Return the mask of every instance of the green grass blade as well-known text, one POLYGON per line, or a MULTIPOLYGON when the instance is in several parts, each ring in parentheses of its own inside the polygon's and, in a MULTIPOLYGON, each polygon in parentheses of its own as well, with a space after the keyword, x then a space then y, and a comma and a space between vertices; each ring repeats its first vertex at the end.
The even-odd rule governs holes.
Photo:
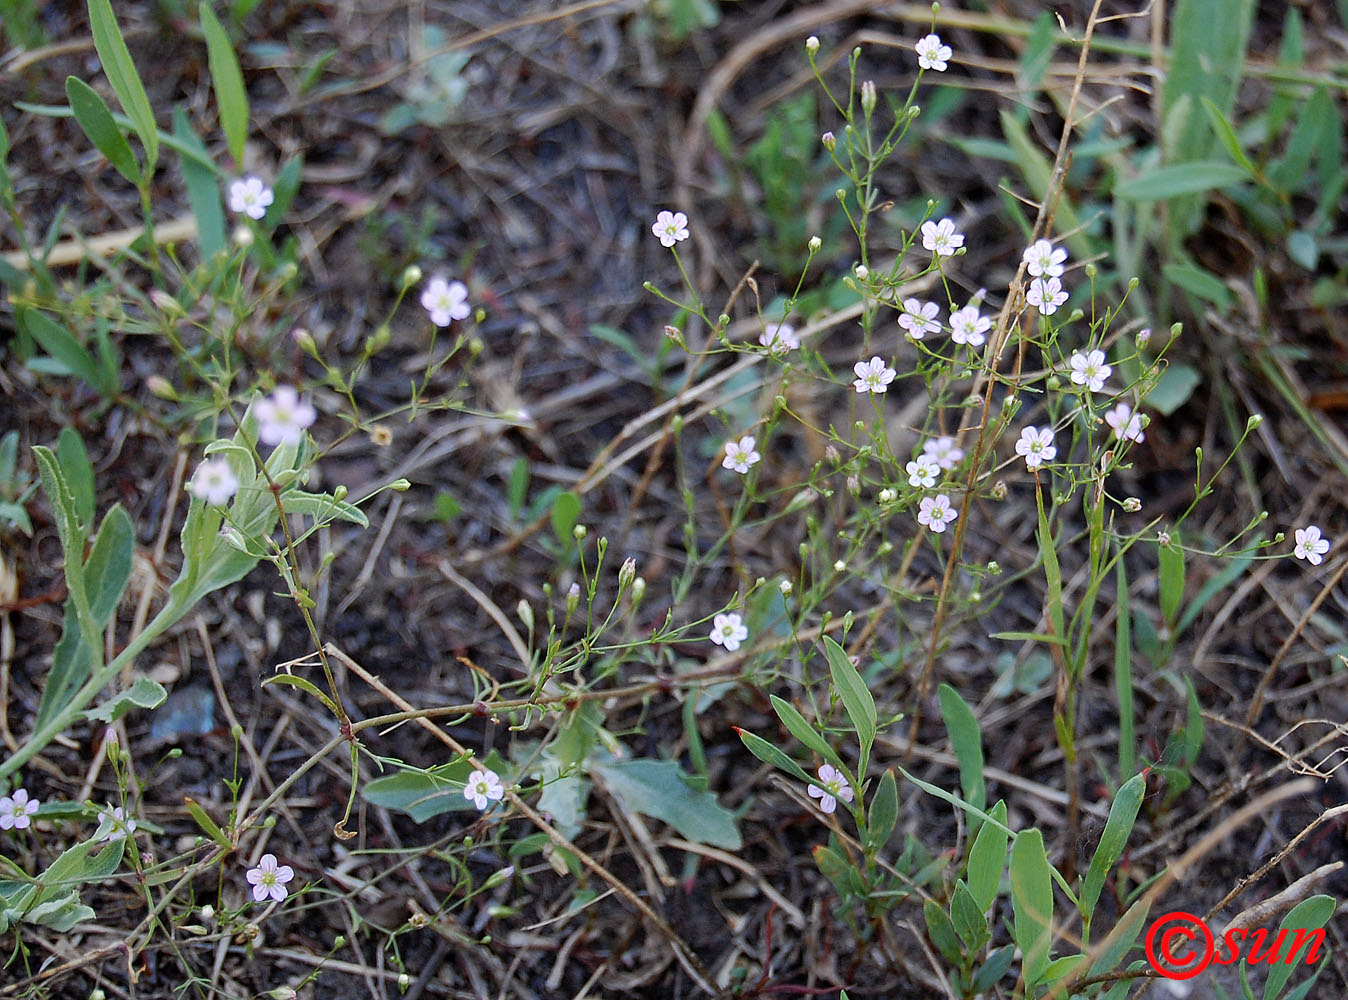
POLYGON ((1119 719, 1119 781, 1125 780, 1135 769, 1136 738, 1132 683, 1131 615, 1126 571, 1123 557, 1116 562, 1116 623, 1114 679, 1119 719))
POLYGON ((158 157, 158 135, 152 108, 119 28, 109 0, 88 0, 90 21, 95 47, 106 74, 123 108, 132 122, 146 152, 145 174, 152 174, 158 157))

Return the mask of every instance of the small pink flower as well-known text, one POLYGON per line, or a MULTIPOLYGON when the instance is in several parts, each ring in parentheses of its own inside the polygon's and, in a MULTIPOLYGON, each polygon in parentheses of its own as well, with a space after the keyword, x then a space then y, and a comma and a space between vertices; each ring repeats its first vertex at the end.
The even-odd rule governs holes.
POLYGON ((293 868, 285 865, 278 866, 277 859, 274 854, 266 853, 260 860, 258 866, 247 871, 246 878, 251 885, 254 901, 262 902, 269 897, 279 902, 285 899, 288 894, 286 886, 294 877, 293 868))
POLYGON ((28 829, 31 825, 31 817, 39 810, 40 800, 30 799, 27 790, 21 787, 8 796, 0 799, 0 829, 28 829))
POLYGON ((818 770, 820 785, 811 784, 807 790, 809 796, 820 800, 819 805, 822 812, 831 815, 835 810, 839 799, 846 803, 851 803, 855 795, 843 774, 831 764, 825 763, 818 770))

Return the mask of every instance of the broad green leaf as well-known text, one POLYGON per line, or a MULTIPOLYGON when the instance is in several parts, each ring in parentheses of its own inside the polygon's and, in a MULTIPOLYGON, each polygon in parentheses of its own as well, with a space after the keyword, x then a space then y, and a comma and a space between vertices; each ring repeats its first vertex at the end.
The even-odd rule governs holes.
POLYGON ((883 848, 889 840, 898 819, 898 807, 897 784, 893 769, 885 771, 876 789, 867 814, 867 824, 866 833, 869 846, 876 850, 883 848))
POLYGON ((841 763, 837 756, 815 728, 791 705, 775 695, 770 695, 770 701, 777 715, 789 732, 807 748, 813 751, 835 766, 841 763))
POLYGON ((718 804, 714 795, 705 791, 696 791, 688 785, 679 766, 675 762, 648 759, 602 761, 591 759, 590 774, 600 777, 621 808, 660 820, 671 826, 690 841, 738 851, 742 844, 733 813, 718 804))
POLYGON ((248 99, 238 61, 228 36, 206 0, 202 0, 199 6, 200 19, 208 50, 208 62, 217 103, 220 121, 230 153, 238 167, 242 168, 248 127, 248 99))
POLYGON ((933 900, 929 899, 924 902, 923 911, 929 937, 938 950, 947 961, 956 966, 963 965, 963 952, 958 935, 951 919, 940 905, 933 900))
POLYGON ((1174 362, 1169 365, 1156 384, 1147 394, 1146 403, 1164 416, 1170 416, 1187 401, 1201 380, 1200 376, 1194 367, 1184 362, 1174 362))
POLYGON ((158 155, 158 135, 152 108, 119 28, 109 0, 88 0, 90 21, 95 47, 104 70, 125 112, 132 122, 146 152, 145 175, 152 176, 158 155))
POLYGON ((1041 982, 1050 960, 1049 954, 1052 938, 1053 896, 1049 862, 1045 851, 1041 832, 1036 828, 1021 832, 1011 849, 1010 873, 1014 919, 1013 938, 1021 950, 1023 974, 1028 987, 1041 982))
POLYGON ((211 261, 220 252, 226 249, 226 220, 220 193, 219 174, 209 163, 209 152, 190 126, 186 113, 181 106, 175 108, 173 137, 180 145, 191 149, 197 156, 183 155, 178 158, 190 206, 195 217, 202 261, 211 261))
MULTIPOLYGON (((554 499, 551 509, 551 520, 554 533, 564 548, 573 542, 573 531, 579 520, 581 509, 580 499, 575 493, 567 491, 558 494, 554 499)), ((515 478, 512 473, 512 491, 514 486, 515 478)), ((524 468, 527 476, 527 464, 524 468)))
POLYGON ((990 941, 990 930, 985 915, 963 881, 958 880, 951 898, 951 921, 969 953, 976 954, 990 941))
POLYGON ((863 774, 877 730, 878 718, 873 696, 843 648, 832 637, 825 636, 823 642, 833 684, 842 701, 849 718, 857 732, 860 744, 860 762, 859 771, 863 774))
POLYGON ((141 180, 140 167, 130 147, 104 101, 88 84, 76 77, 70 75, 66 80, 65 88, 70 107, 79 125, 98 150, 121 175, 134 185, 139 185, 141 180))
POLYGON ((1286 246, 1288 255, 1293 261, 1309 271, 1314 271, 1318 266, 1320 251, 1314 234, 1303 230, 1293 231, 1288 237, 1286 246))
POLYGON ((63 474, 74 498, 76 509, 81 525, 86 531, 92 527, 95 502, 95 486, 94 471, 79 433, 73 427, 64 427, 59 435, 56 452, 63 474))
POLYGON ((365 784, 360 793, 372 805, 408 813, 417 824, 450 811, 476 811, 473 803, 464 797, 462 790, 473 770, 468 760, 463 760, 431 768, 424 772, 404 770, 396 774, 375 779, 365 784))
POLYGON ((1003 801, 998 801, 989 813, 994 822, 982 823, 970 847, 967 877, 969 891, 982 912, 986 913, 996 899, 1006 861, 1006 851, 1010 838, 1006 825, 1007 808, 1003 801))
POLYGON ((1138 773, 1124 783, 1116 794, 1104 829, 1088 870, 1080 895, 1080 905, 1084 918, 1089 922, 1093 913, 1105 880, 1125 848, 1145 793, 1145 776, 1138 773))
POLYGON ((1270 956, 1268 977, 1265 982, 1263 1000, 1274 1000, 1279 996, 1297 965, 1317 961, 1326 953, 1324 932, 1321 930, 1336 911, 1337 903, 1333 897, 1326 895, 1314 895, 1300 902, 1289 912, 1279 925, 1279 931, 1275 938, 1279 943, 1277 958, 1270 956), (1312 946, 1316 949, 1314 953, 1307 949, 1312 946), (1286 932, 1286 942, 1281 941, 1286 932))
POLYGON ((1173 626, 1183 597, 1185 574, 1185 563, 1184 554, 1177 531, 1171 530, 1171 545, 1158 545, 1160 606, 1164 621, 1173 626))
POLYGON ((1190 264, 1178 262, 1164 264, 1161 275, 1168 281, 1189 293, 1224 310, 1230 308, 1234 303, 1234 297, 1221 279, 1206 270, 1190 264))
POLYGON ((106 396, 115 394, 116 386, 107 384, 102 372, 89 352, 71 332, 41 312, 30 308, 22 308, 19 314, 24 327, 37 343, 69 373, 82 379, 90 386, 106 396))
POLYGON ((78 891, 72 889, 54 898, 43 901, 29 908, 23 915, 24 921, 53 929, 59 933, 66 933, 82 922, 93 919, 96 915, 93 909, 79 901, 78 891))
POLYGON ((1051 962, 1045 970, 1041 982, 1050 983, 1068 974, 1085 961, 1087 956, 1083 954, 1076 954, 1058 958, 1051 962))
POLYGON ((761 760, 782 770, 799 780, 808 784, 816 782, 788 756, 771 743, 745 730, 735 727, 737 733, 748 750, 761 760))
POLYGON ((313 517, 317 521, 326 523, 335 520, 343 520, 367 528, 369 524, 367 516, 357 506, 345 501, 339 501, 329 494, 314 494, 294 489, 282 492, 281 499, 287 514, 298 514, 313 517))
POLYGON ((1250 180, 1250 175, 1244 168, 1224 161, 1209 160, 1161 166, 1135 177, 1119 182, 1114 189, 1116 197, 1130 201, 1164 201, 1187 195, 1225 187, 1237 183, 1250 180))
POLYGON ((962 793, 965 800, 981 809, 986 804, 986 788, 984 776, 984 761, 979 724, 971 709, 954 688, 947 684, 941 684, 938 692, 941 711, 959 766, 962 793))
POLYGON ((84 713, 88 720, 110 724, 135 708, 153 709, 161 705, 167 695, 166 689, 156 681, 147 677, 139 677, 127 691, 121 692, 102 704, 84 713))
POLYGON ((552 825, 565 837, 574 838, 581 831, 586 815, 586 806, 591 782, 576 771, 545 781, 537 805, 538 810, 551 818, 552 825))

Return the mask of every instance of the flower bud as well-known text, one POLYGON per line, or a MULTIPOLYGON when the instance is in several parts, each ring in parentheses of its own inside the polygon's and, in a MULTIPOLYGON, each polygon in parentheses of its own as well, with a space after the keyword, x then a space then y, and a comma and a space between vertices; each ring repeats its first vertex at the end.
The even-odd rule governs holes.
POLYGON ((1145 349, 1149 343, 1151 336, 1151 332, 1150 328, 1144 328, 1138 332, 1135 338, 1136 347, 1140 350, 1145 349))
POLYGON ((569 615, 574 614, 577 607, 581 591, 578 583, 573 582, 568 589, 566 599, 566 613, 569 615))
POLYGON ((572 533, 574 538, 578 541, 584 539, 587 534, 587 529, 585 525, 577 524, 573 529, 572 533))
POLYGON ((145 387, 153 396, 170 401, 176 401, 179 397, 171 383, 164 377, 156 374, 148 376, 145 381, 145 387))
POLYGON ((860 485, 858 477, 854 475, 849 475, 846 480, 846 489, 849 494, 855 496, 860 493, 860 485))
POLYGON ((628 557, 622 564, 619 570, 618 577, 618 582, 620 591, 625 590, 630 586, 635 578, 636 570, 635 558, 628 557))
POLYGON ((161 289, 155 288, 149 292, 151 300, 158 309, 170 315, 179 315, 183 314, 182 306, 173 296, 161 289))
POLYGON ((869 80, 862 83, 861 90, 861 106, 864 114, 869 118, 874 111, 877 101, 877 93, 875 83, 869 80))
POLYGON ((779 584, 778 588, 783 597, 790 596, 793 590, 793 585, 791 581, 783 579, 779 584))
POLYGON ((306 329, 301 327, 296 327, 292 332, 292 338, 299 348, 310 355, 316 356, 317 346, 314 338, 310 332, 306 329))
POLYGON ((812 35, 807 38, 805 44, 806 50, 808 55, 813 56, 817 53, 820 43, 817 36, 812 35))
POLYGON ((232 236, 232 241, 237 247, 244 248, 250 247, 254 241, 254 234, 251 228, 246 225, 240 224, 233 229, 232 236))
POLYGON ((1001 501, 1006 499, 1008 492, 1007 484, 1001 480, 997 480, 994 484, 991 490, 991 498, 996 501, 1001 501))
POLYGON ((822 246, 822 241, 818 235, 811 237, 808 243, 808 248, 811 253, 818 253, 822 246))
POLYGON ((834 562, 833 566, 834 572, 841 573, 846 570, 846 562, 840 559, 834 562))
POLYGON ((643 577, 638 576, 634 579, 632 584, 631 599, 633 604, 637 604, 643 599, 647 584, 643 577))
POLYGON ((881 490, 877 496, 877 502, 882 505, 887 505, 893 503, 897 497, 895 490, 888 488, 881 490))
POLYGON ((1162 547, 1169 547, 1172 543, 1172 537, 1168 531, 1159 531, 1157 537, 1158 544, 1162 547))
POLYGON ((408 266, 401 275, 401 289, 404 291, 419 283, 423 277, 423 270, 418 266, 414 264, 408 266))
POLYGON ((857 265, 854 269, 854 276, 860 281, 866 281, 869 276, 869 269, 863 265, 857 265))
POLYGON ((822 144, 828 152, 832 153, 836 146, 836 139, 832 131, 827 131, 822 134, 821 140, 822 144))
POLYGON ((411 983, 410 975, 404 972, 399 975, 397 981, 397 987, 401 995, 405 994, 410 987, 411 983))
POLYGON ((1134 513, 1141 510, 1142 504, 1139 498, 1135 497, 1128 497, 1122 503, 1122 508, 1125 512, 1134 513))
POLYGON ((985 569, 988 574, 994 576, 998 576, 1001 574, 1002 570, 998 562, 994 560, 987 563, 985 569))

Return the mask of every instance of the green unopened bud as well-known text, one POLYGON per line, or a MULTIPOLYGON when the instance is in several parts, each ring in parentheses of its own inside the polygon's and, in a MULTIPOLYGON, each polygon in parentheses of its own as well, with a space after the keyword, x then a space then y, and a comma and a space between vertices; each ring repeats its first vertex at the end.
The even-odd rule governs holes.
POLYGON ((877 554, 882 557, 886 556, 892 552, 894 548, 893 543, 888 540, 884 540, 877 548, 877 554))
POLYGON ((793 585, 791 581, 783 579, 777 587, 784 598, 790 596, 793 590, 793 585))
POLYGON ((998 562, 994 560, 988 562, 986 565, 986 570, 989 575, 998 576, 1001 574, 1002 570, 998 562))
POLYGON ((572 531, 573 537, 578 541, 584 539, 587 534, 587 529, 585 525, 581 524, 576 524, 572 531))
POLYGON ((401 278, 401 289, 404 291, 419 283, 423 277, 423 272, 421 268, 415 264, 407 267, 403 272, 401 278))
POLYGON ((857 265, 854 269, 854 276, 860 281, 866 281, 869 277, 869 271, 867 267, 863 265, 857 265))
POLYGON ((818 235, 811 237, 808 243, 808 248, 811 253, 815 253, 819 252, 822 246, 822 240, 818 235))
POLYGON ((1264 418, 1261 414, 1253 414, 1248 418, 1246 428, 1247 432, 1252 431, 1259 427, 1262 423, 1264 418))
POLYGON ((820 46, 820 42, 817 36, 812 35, 807 38, 805 43, 805 47, 808 55, 813 56, 816 54, 820 46))
POLYGON ((349 493, 348 488, 344 485, 340 484, 334 488, 333 493, 334 499, 339 502, 343 501, 349 493))
POLYGON ((314 338, 308 330, 301 327, 296 327, 292 332, 292 338, 299 348, 312 356, 317 356, 317 346, 314 338))
POLYGON ((490 890, 498 887, 504 884, 514 876, 514 866, 508 866, 494 872, 488 877, 483 886, 484 890, 490 890))
POLYGON ((821 137, 821 143, 828 152, 832 153, 836 147, 836 137, 832 131, 825 131, 821 137))
POLYGON ((647 584, 643 577, 637 576, 632 583, 631 599, 634 604, 640 603, 644 596, 647 584))
POLYGON ((634 558, 629 557, 624 561, 620 567, 618 575, 618 582, 620 591, 626 590, 632 583, 635 578, 636 572, 636 564, 634 558))
POLYGON ((333 941, 333 950, 335 951, 340 950, 346 946, 348 940, 342 935, 337 935, 333 941))
POLYGON ((240 224, 233 229, 232 234, 232 240, 235 245, 240 248, 248 248, 253 244, 255 237, 252 229, 246 225, 240 224))
POLYGON ((410 987, 411 983, 410 977, 406 972, 399 974, 397 981, 397 986, 400 994, 405 994, 410 987))
POLYGON ((1151 332, 1150 328, 1144 328, 1138 332, 1135 338, 1135 345, 1140 350, 1145 349, 1149 343, 1151 336, 1151 332))
POLYGON ((412 485, 408 479, 404 478, 400 478, 389 485, 391 489, 397 492, 406 492, 410 489, 412 485))
POLYGON ((368 356, 374 354, 383 349, 391 341, 391 329, 386 325, 381 325, 367 340, 365 346, 365 352, 368 356))
POLYGON ((292 988, 288 986, 283 986, 273 989, 268 995, 275 1000, 296 1000, 297 992, 292 988))
POLYGON ((517 614, 523 624, 531 631, 534 627, 534 616, 532 608, 526 600, 520 600, 517 606, 517 614))
POLYGON ((1088 278, 1093 280, 1097 274, 1097 269, 1094 263, 1087 263, 1084 268, 1085 273, 1088 278))

